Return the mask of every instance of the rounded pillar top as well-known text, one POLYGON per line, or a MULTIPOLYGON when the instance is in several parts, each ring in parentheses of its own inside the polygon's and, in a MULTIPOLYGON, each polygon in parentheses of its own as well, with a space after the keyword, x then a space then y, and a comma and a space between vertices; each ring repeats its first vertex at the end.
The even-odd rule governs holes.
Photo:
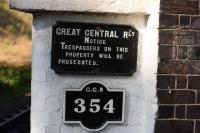
POLYGON ((41 11, 52 11, 71 12, 78 12, 105 13, 130 14, 134 13, 141 14, 150 14, 153 8, 153 4, 159 0, 91 0, 55 0, 10 0, 10 8, 14 9, 28 12, 41 11))

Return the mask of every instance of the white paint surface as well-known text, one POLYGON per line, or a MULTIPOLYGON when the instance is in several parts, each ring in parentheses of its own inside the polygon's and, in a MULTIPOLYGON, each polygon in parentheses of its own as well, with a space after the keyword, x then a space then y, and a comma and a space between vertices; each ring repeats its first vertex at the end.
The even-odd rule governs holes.
POLYGON ((14 9, 22 10, 27 11, 39 11, 37 10, 44 11, 69 11, 76 12, 93 12, 98 13, 96 12, 103 13, 143 13, 147 14, 151 13, 153 9, 152 8, 155 2, 159 1, 157 0, 10 0, 10 7, 14 9))
POLYGON ((63 123, 63 90, 66 88, 70 88, 79 89, 85 83, 92 80, 98 81, 103 83, 111 89, 119 88, 126 90, 125 117, 125 124, 110 124, 103 130, 98 133, 153 133, 156 113, 157 109, 156 88, 156 78, 158 59, 158 38, 159 6, 159 0, 55 0, 10 0, 10 7, 15 9, 27 11, 33 11, 33 35, 32 68, 32 95, 31 118, 31 133, 88 133, 80 125, 66 124, 63 123), (100 23, 119 24, 124 24, 133 25, 139 32, 139 37, 137 65, 137 71, 131 76, 109 76, 87 75, 57 75, 50 67, 51 49, 52 27, 57 21, 80 22, 100 23), (71 12, 88 12, 83 14, 71 12), (43 11, 57 11, 55 12, 41 12, 43 11), (94 12, 96 14, 90 14, 94 12))
POLYGON ((63 123, 63 90, 66 88, 72 88, 79 89, 85 83, 92 80, 100 81, 106 85, 111 89, 120 88, 124 89, 126 92, 125 115, 125 124, 110 124, 103 130, 99 132, 102 133, 153 133, 155 113, 156 113, 156 82, 157 60, 158 23, 158 12, 154 11, 149 17, 142 15, 138 15, 134 14, 130 15, 94 14, 85 14, 61 13, 57 12, 55 13, 48 12, 42 13, 34 13, 33 32, 33 57, 32 67, 33 71, 32 82, 32 96, 31 119, 31 133, 47 133, 51 132, 58 133, 88 133, 80 125, 66 124, 63 123), (138 56, 137 63, 137 71, 131 76, 103 76, 81 75, 57 75, 50 67, 51 47, 52 27, 58 20, 62 21, 77 22, 105 23, 134 25, 139 32, 138 56))

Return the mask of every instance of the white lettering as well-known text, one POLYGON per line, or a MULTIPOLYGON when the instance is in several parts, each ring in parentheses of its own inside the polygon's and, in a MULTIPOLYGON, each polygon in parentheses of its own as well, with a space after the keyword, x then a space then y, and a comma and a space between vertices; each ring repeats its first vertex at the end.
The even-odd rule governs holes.
POLYGON ((79 36, 80 34, 81 29, 77 29, 67 28, 56 28, 56 33, 57 35, 61 35, 74 36, 79 36))
POLYGON ((88 66, 97 66, 99 65, 95 62, 97 61, 89 60, 80 60, 76 59, 78 60, 74 59, 58 59, 58 64, 63 65, 73 65, 88 66))
POLYGON ((84 42, 86 44, 106 44, 106 40, 100 39, 90 39, 89 37, 85 37, 84 42))
POLYGON ((102 30, 98 30, 90 29, 92 30, 86 29, 85 32, 85 36, 88 37, 99 37, 114 38, 118 38, 117 32, 115 31, 102 30))
POLYGON ((116 47, 116 51, 119 52, 127 53, 128 52, 128 48, 124 47, 116 47))
POLYGON ((123 37, 124 38, 128 38, 128 32, 124 32, 123 37))

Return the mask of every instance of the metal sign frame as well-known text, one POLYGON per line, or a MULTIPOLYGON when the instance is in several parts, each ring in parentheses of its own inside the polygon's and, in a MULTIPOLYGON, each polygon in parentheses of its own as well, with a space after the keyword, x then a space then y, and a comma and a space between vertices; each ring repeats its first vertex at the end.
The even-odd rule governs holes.
POLYGON ((63 105, 63 123, 68 124, 80 124, 84 129, 88 131, 92 131, 94 132, 99 131, 103 129, 109 124, 120 124, 124 123, 124 118, 125 102, 125 90, 123 89, 110 89, 103 83, 99 81, 89 81, 85 83, 84 83, 80 89, 72 89, 66 88, 64 89, 64 93, 62 94, 64 94, 63 98, 64 96, 63 105), (119 91, 123 93, 122 109, 122 117, 121 121, 106 121, 104 125, 99 128, 95 129, 91 129, 84 126, 81 121, 65 121, 65 112, 66 106, 65 101, 66 97, 65 92, 68 91, 74 91, 81 92, 85 86, 88 86, 86 85, 90 84, 93 83, 97 83, 102 84, 106 88, 108 92, 119 92, 119 91))
POLYGON ((101 23, 77 22, 57 21, 52 27, 52 31, 51 54, 51 68, 58 74, 78 74, 97 75, 101 75, 124 76, 132 76, 135 71, 136 71, 137 67, 138 39, 139 33, 137 29, 133 25, 113 24, 101 23), (64 27, 69 25, 69 27, 78 28, 85 30, 86 28, 91 29, 95 29, 102 28, 102 30, 114 30, 119 33, 119 38, 101 37, 89 37, 93 39, 100 39, 108 41, 107 45, 102 45, 90 43, 83 43, 85 37, 81 31, 79 36, 56 35, 56 28, 60 27, 64 27), (57 45, 62 42, 66 43, 66 39, 68 43, 65 45, 82 46, 95 46, 100 48, 100 51, 90 51, 76 50, 75 53, 80 52, 93 54, 93 57, 82 58, 78 57, 65 57, 66 51, 70 53, 75 51, 71 50, 62 49, 57 45), (96 62, 96 65, 84 65, 66 64, 58 63, 58 58, 61 62, 61 59, 67 61, 71 60, 75 61, 80 60, 78 61, 88 60, 96 62), (126 48, 129 50, 126 52, 121 52, 113 50, 118 47, 122 48, 126 48), (127 34, 128 38, 123 38, 123 34, 128 31, 131 32, 135 32, 133 36, 127 34), (108 59, 98 56, 101 54, 111 55, 112 58, 108 59), (109 48, 109 47, 113 49, 108 52, 104 51, 104 48, 109 48), (125 56, 121 59, 117 59, 117 55, 122 55, 125 56), (74 45, 72 42, 76 40, 74 45))

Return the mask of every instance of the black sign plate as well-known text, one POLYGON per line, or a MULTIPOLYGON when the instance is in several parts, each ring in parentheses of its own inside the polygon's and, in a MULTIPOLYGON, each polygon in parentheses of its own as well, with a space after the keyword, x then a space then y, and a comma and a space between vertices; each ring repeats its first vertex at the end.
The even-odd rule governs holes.
POLYGON ((135 70, 136 72, 137 52, 138 32, 132 26, 128 25, 99 24, 85 23, 61 22, 57 22, 53 27, 51 58, 51 68, 55 70, 56 73, 67 73, 92 74, 127 75, 132 75, 135 70))
POLYGON ((78 123, 86 129, 86 130, 91 131, 98 131, 104 128, 107 124, 112 123, 123 123, 124 121, 124 106, 125 94, 124 90, 116 90, 118 89, 109 90, 106 86, 99 82, 93 81, 89 82, 83 86, 80 90, 74 89, 69 89, 65 90, 65 94, 64 115, 64 123, 78 123))

